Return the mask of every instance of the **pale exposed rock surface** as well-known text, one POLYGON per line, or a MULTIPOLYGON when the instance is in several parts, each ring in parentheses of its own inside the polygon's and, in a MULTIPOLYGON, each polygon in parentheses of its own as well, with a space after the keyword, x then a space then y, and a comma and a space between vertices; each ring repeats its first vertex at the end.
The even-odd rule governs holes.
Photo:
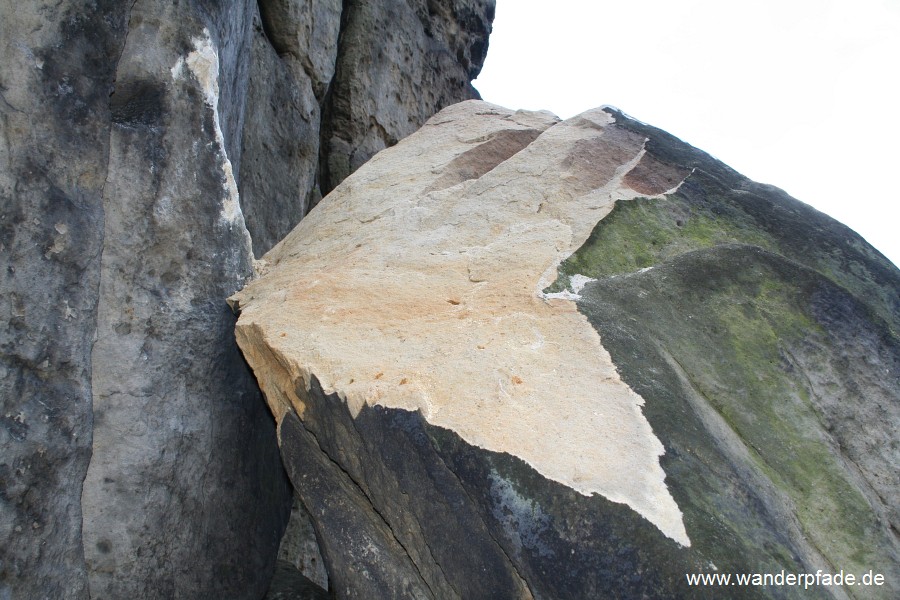
MULTIPOLYGON (((284 463, 319 536, 333 594, 340 598, 384 597, 601 598, 614 588, 624 597, 702 597, 705 591, 686 586, 685 572, 808 572, 874 568, 895 577, 900 552, 890 500, 900 489, 894 452, 900 417, 898 310, 899 272, 847 228, 770 187, 753 183, 696 149, 612 109, 594 110, 562 122, 548 113, 514 112, 476 100, 444 108, 415 134, 375 156, 334 190, 258 264, 261 275, 230 300, 240 314, 236 336, 276 418, 284 463), (868 355, 868 367, 849 357, 868 355)), ((892 597, 891 589, 822 588, 832 597, 892 597)), ((759 597, 770 589, 734 589, 736 597, 759 597)), ((803 597, 803 590, 778 588, 777 597, 803 597)))
MULTIPOLYGON (((677 506, 667 492, 658 460, 663 448, 640 413, 641 400, 618 377, 594 330, 569 300, 544 300, 545 274, 578 248, 615 200, 638 196, 622 179, 641 160, 644 138, 610 127, 610 115, 598 110, 538 133, 555 122, 545 114, 517 114, 475 101, 445 109, 419 132, 371 161, 360 175, 339 189, 266 258, 272 271, 237 296, 243 312, 238 336, 252 367, 264 370, 249 340, 280 357, 291 381, 307 382, 315 375, 326 392, 344 396, 354 417, 365 404, 420 411, 429 423, 450 429, 472 445, 522 458, 540 473, 588 495, 596 493, 631 506, 678 542, 689 545, 677 506), (497 140, 519 140, 502 154, 493 152, 497 140), (442 179, 446 165, 461 173, 456 182, 442 179), (487 173, 466 173, 458 166, 465 160, 487 173), (537 139, 525 148, 531 136, 514 135, 527 130, 537 139), (558 367, 576 364, 581 367, 571 372, 558 367), (275 301, 255 304, 255 296, 275 301)), ((305 408, 301 398, 293 408, 302 416, 305 408)))

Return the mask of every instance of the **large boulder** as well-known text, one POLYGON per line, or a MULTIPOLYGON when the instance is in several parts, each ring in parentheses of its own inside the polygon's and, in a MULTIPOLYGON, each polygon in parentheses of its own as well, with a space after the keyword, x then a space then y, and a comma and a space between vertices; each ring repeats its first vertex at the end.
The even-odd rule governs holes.
MULTIPOLYGON (((1 0, 0 5, 0 250, 4 266, 0 289, 0 449, 0 598, 152 598, 195 597, 260 598, 266 590, 291 506, 291 490, 279 458, 274 422, 234 341, 234 316, 223 301, 253 276, 254 255, 267 251, 301 219, 317 194, 322 117, 342 52, 371 52, 377 38, 337 42, 350 19, 341 1, 275 0, 89 2, 80 0, 15 2, 1 0)), ((426 90, 442 99, 409 117, 416 127, 445 104, 474 93, 452 68, 452 89, 426 90)), ((423 18, 439 31, 453 29, 457 15, 442 11, 423 18)), ((383 82, 370 72, 365 78, 386 90, 420 74, 408 72, 383 82)), ((450 68, 450 63, 431 64, 443 50, 420 56, 421 69, 450 68)), ((479 30, 485 48, 490 21, 479 30)), ((436 74, 425 85, 445 85, 436 74)), ((465 53, 454 62, 471 66, 465 53)))
POLYGON ((279 441, 286 468, 315 527, 335 598, 505 598, 708 597, 716 588, 689 585, 688 574, 881 573, 882 586, 734 586, 730 597, 896 597, 900 580, 898 531, 900 396, 900 271, 851 230, 774 188, 753 183, 702 152, 612 109, 594 110, 562 122, 547 113, 514 112, 475 100, 444 109, 419 131, 376 156, 343 182, 260 262, 262 275, 230 299, 239 316, 236 336, 279 424, 279 441))

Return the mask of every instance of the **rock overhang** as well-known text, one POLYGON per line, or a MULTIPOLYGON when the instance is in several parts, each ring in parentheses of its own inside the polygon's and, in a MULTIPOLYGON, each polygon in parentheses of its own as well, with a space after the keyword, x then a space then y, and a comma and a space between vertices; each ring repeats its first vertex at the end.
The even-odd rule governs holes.
POLYGON ((548 113, 514 112, 479 101, 467 101, 442 110, 418 132, 375 157, 326 197, 306 219, 265 257, 261 276, 231 299, 240 312, 237 337, 278 421, 291 409, 303 417, 306 394, 314 376, 326 392, 339 394, 354 416, 367 404, 420 412, 430 424, 452 430, 471 445, 521 458, 542 475, 587 495, 598 494, 631 507, 679 544, 691 545, 680 511, 667 488, 659 459, 665 450, 641 412, 643 401, 620 377, 597 333, 569 298, 545 294, 560 262, 577 250, 616 202, 675 190, 690 172, 657 162, 645 149, 645 136, 616 125, 613 115, 598 108, 563 122, 548 113))

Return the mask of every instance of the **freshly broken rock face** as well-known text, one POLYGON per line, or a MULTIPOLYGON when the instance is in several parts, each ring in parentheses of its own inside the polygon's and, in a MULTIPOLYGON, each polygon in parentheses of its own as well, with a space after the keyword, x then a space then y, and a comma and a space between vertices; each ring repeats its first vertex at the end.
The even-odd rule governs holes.
MULTIPOLYGON (((591 303, 601 275, 643 277, 657 263, 705 248, 679 247, 628 273, 607 273, 633 252, 628 239, 604 249, 606 257, 574 273, 572 261, 595 245, 601 221, 619 207, 639 203, 655 206, 684 196, 681 186, 710 178, 727 190, 747 181, 700 152, 611 110, 593 110, 563 122, 546 112, 515 112, 472 100, 444 109, 418 132, 375 157, 342 184, 261 261, 261 276, 230 300, 240 315, 236 335, 278 421, 282 454, 295 488, 313 518, 334 590, 341 597, 594 597, 615 584, 627 596, 685 594, 684 574, 723 567, 816 569, 843 557, 822 549, 790 490, 782 489, 779 468, 755 464, 740 431, 731 431, 716 405, 679 382, 666 391, 647 386, 653 407, 623 378, 601 339, 603 309, 591 303), (668 403, 670 410, 689 411, 700 462, 667 425, 647 419, 668 403)), ((896 539, 876 506, 862 527, 896 554, 896 539)), ((678 369, 680 355, 659 345, 645 367, 666 376, 678 369)), ((778 236, 757 223, 753 247, 769 249, 759 239, 778 236)), ((719 230, 741 229, 733 214, 724 216, 719 230)), ((623 352, 630 369, 645 356, 623 352)), ((722 238, 730 253, 742 239, 722 238)), ((636 323, 633 335, 647 337, 636 323)))

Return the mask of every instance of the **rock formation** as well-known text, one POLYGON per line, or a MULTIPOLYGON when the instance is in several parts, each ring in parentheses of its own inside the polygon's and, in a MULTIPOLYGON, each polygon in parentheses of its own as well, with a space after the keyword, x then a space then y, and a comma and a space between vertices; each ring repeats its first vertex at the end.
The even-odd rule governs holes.
POLYGON ((494 9, 494 0, 384 0, 376 3, 357 0, 270 0, 259 3, 261 18, 256 22, 243 147, 251 156, 241 164, 242 199, 257 258, 286 235, 316 201, 377 152, 412 133, 441 108, 478 95, 469 82, 477 76, 484 62, 494 9))
POLYGON ((290 505, 290 489, 279 460, 272 420, 233 340, 234 317, 223 301, 253 275, 253 261, 290 230, 316 198, 320 165, 348 165, 324 170, 330 186, 374 152, 408 134, 444 105, 474 96, 469 81, 482 65, 493 12, 493 0, 455 0, 430 10, 425 0, 376 3, 290 0, 247 1, 2 2, 0 6, 0 251, 4 266, 0 290, 3 329, 0 334, 0 598, 259 598, 266 591, 290 505), (355 97, 364 87, 372 96, 355 97))
POLYGON ((322 191, 326 193, 376 153, 417 130, 423 122, 440 108, 478 95, 469 82, 478 76, 486 55, 488 35, 494 15, 494 0, 383 0, 379 2, 347 0, 340 51, 328 99, 323 127, 322 191))
MULTIPOLYGON (((900 576, 898 441, 900 414, 900 272, 852 231, 780 191, 748 180, 704 153, 612 109, 594 110, 562 122, 547 113, 514 112, 475 100, 445 108, 414 134, 377 155, 334 189, 291 233, 260 260, 261 276, 230 299, 239 317, 236 336, 278 422, 280 450, 293 485, 312 517, 335 598, 638 598, 707 597, 711 588, 689 588, 685 573, 867 572, 884 573, 886 587, 818 587, 818 597, 895 597, 900 576)), ((801 587, 730 587, 730 597, 807 597, 801 587)))

